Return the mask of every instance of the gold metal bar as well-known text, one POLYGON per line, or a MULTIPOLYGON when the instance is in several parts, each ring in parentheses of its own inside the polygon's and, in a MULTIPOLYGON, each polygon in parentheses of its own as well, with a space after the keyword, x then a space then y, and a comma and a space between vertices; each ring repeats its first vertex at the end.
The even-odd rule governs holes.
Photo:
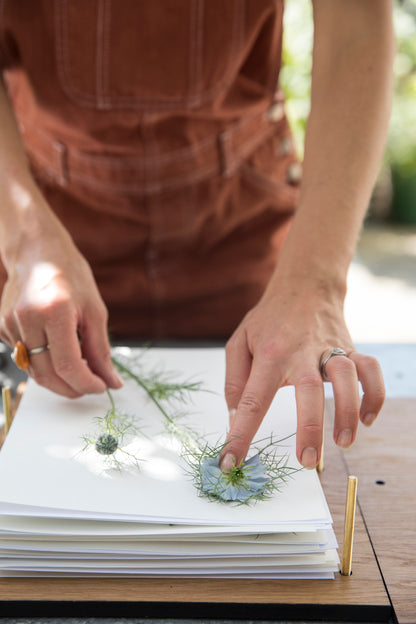
POLYGON ((320 459, 316 468, 318 473, 322 473, 324 469, 324 444, 322 444, 320 459))
POLYGON ((11 394, 10 387, 3 387, 2 390, 3 410, 5 417, 5 423, 4 427, 5 435, 7 435, 12 423, 13 418, 12 411, 12 407, 11 394))
POLYGON ((346 506, 345 514, 344 535, 343 549, 341 567, 341 573, 343 576, 347 576, 351 575, 352 563, 353 537, 354 533, 355 516, 357 489, 357 477, 350 475, 348 478, 348 482, 346 506))
POLYGON ((20 401, 26 389, 26 385, 27 385, 26 381, 21 381, 23 382, 20 382, 16 390, 14 398, 12 402, 12 416, 14 420, 14 418, 20 403, 20 401))

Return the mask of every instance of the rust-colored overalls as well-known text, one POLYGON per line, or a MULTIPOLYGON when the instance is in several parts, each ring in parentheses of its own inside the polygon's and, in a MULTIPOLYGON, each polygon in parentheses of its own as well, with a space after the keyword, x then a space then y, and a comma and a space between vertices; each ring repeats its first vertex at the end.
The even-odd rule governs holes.
POLYGON ((277 83, 281 58, 283 0, 0 0, 0 57, 33 174, 49 202, 92 267, 99 288, 110 312, 110 331, 114 336, 155 337, 227 337, 260 297, 271 274, 292 217, 299 190, 296 161, 277 83))

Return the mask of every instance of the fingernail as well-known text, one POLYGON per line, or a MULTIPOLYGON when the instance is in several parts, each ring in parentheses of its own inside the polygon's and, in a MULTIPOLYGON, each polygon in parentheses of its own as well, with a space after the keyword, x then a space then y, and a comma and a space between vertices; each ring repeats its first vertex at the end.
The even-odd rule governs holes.
POLYGON ((316 448, 312 447, 307 447, 303 450, 301 458, 301 463, 304 467, 309 468, 311 469, 316 467, 317 463, 317 458, 318 456, 316 448))
POLYGON ((223 472, 228 472, 234 467, 235 463, 235 458, 231 453, 227 453, 224 457, 221 462, 220 467, 223 472))
POLYGON ((112 379, 113 383, 113 387, 117 388, 121 388, 124 384, 124 382, 120 375, 115 371, 113 371, 112 379))
POLYGON ((376 418, 376 414, 372 413, 368 413, 364 415, 362 419, 363 424, 368 427, 372 425, 372 424, 376 418))
POLYGON ((350 446, 352 442, 352 433, 351 429, 343 429, 339 434, 337 438, 337 445, 343 448, 346 448, 350 446))

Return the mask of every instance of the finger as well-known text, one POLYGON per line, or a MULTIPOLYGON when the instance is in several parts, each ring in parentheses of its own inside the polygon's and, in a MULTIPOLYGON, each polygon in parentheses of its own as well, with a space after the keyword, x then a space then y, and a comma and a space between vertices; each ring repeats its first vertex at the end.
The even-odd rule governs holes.
POLYGON ((30 364, 27 372, 39 385, 68 398, 76 398, 82 395, 56 373, 51 357, 51 346, 46 333, 43 328, 45 324, 44 320, 39 317, 37 310, 27 307, 25 307, 17 310, 15 315, 19 339, 21 339, 25 345, 28 352, 34 348, 49 344, 49 349, 41 353, 29 355, 29 360, 30 364))
POLYGON ((0 335, 1 339, 5 341, 12 348, 19 339, 21 335, 20 330, 16 321, 13 314, 6 314, 1 318, 0 329, 0 335))
MULTIPOLYGON (((76 392, 55 373, 51 360, 49 350, 37 354, 28 356, 30 364, 27 372, 39 385, 48 389, 56 393, 69 398, 76 398, 81 396, 76 392)), ((46 336, 43 332, 32 329, 30 338, 26 333, 22 327, 21 335, 28 351, 31 349, 47 344, 47 340, 46 336)))
POLYGON ((1 340, 11 347, 13 348, 18 339, 17 336, 17 332, 15 333, 10 331, 6 326, 2 318, 2 320, 0 324, 0 336, 1 340))
POLYGON ((246 457, 250 444, 262 421, 270 405, 279 386, 277 375, 277 367, 275 361, 260 356, 254 359, 249 378, 241 396, 233 422, 232 426, 226 440, 226 445, 223 451, 221 464, 222 470, 228 470, 234 463, 238 465, 246 457))
POLYGON ((47 351, 42 353, 30 356, 30 365, 27 373, 35 380, 37 384, 48 389, 57 394, 70 398, 77 398, 81 396, 81 394, 77 392, 71 387, 55 373, 51 360, 49 352, 47 351))
POLYGON ((82 352, 83 356, 87 361, 90 368, 98 377, 100 377, 109 388, 120 388, 123 384, 122 380, 116 372, 112 363, 110 346, 107 331, 107 314, 105 308, 98 310, 94 313, 86 314, 83 324, 80 331, 82 340, 82 352))
POLYGON ((385 398, 385 389, 382 371, 379 363, 375 358, 355 352, 353 352, 349 357, 355 364, 359 380, 360 380, 364 393, 361 404, 360 413, 360 419, 366 426, 370 426, 377 417, 383 405, 385 398))
POLYGON ((57 376, 61 379, 77 393, 81 395, 93 393, 100 393, 105 391, 106 387, 105 382, 92 372, 88 365, 82 357, 81 347, 79 343, 77 329, 76 316, 65 310, 61 313, 55 314, 53 319, 48 320, 45 325, 45 329, 47 337, 47 341, 50 346, 49 352, 53 368, 57 376))
POLYGON ((297 456, 300 463, 307 468, 315 468, 319 461, 322 447, 324 410, 324 393, 323 382, 318 369, 313 373, 304 373, 295 384, 298 426, 296 438, 297 442, 297 456))
POLYGON ((335 415, 334 438, 338 446, 345 448, 349 447, 354 441, 359 420, 360 400, 359 396, 357 371, 354 362, 346 356, 337 356, 331 358, 326 365, 326 369, 327 375, 333 386, 335 406, 335 415))
POLYGON ((245 334, 234 334, 226 345, 225 353, 226 355, 226 366, 225 385, 224 389, 226 401, 230 415, 230 425, 236 413, 236 409, 240 401, 245 386, 249 377, 252 362, 252 358, 247 346, 245 334))

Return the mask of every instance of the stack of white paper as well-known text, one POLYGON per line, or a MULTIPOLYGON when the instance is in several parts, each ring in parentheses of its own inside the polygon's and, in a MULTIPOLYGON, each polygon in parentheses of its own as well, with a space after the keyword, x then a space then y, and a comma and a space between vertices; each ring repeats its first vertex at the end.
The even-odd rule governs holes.
MULTIPOLYGON (((83 436, 95 431, 97 418, 102 417, 109 407, 106 395, 67 400, 30 383, 0 455, 0 576, 105 576, 259 578, 331 578, 337 569, 338 559, 330 514, 316 472, 304 470, 298 472, 269 499, 248 505, 214 502, 199 496, 182 455, 180 442, 163 432, 164 423, 157 409, 137 386, 128 382, 123 389, 113 393, 118 408, 137 418, 139 431, 124 449, 131 455, 117 451, 120 464, 117 470, 92 448, 85 450, 83 436), (139 459, 140 470, 129 461, 132 454, 139 459)), ((151 349, 146 354, 146 366, 176 371, 181 379, 201 380, 211 392, 197 391, 188 405, 190 414, 183 420, 213 445, 225 438, 228 416, 223 394, 224 371, 224 353, 222 349, 151 349)), ((258 440, 268 437, 283 438, 296 431, 296 414, 293 389, 287 388, 279 392, 257 435, 258 440)), ((287 454, 289 466, 297 466, 294 436, 283 443, 282 454, 287 454)))

